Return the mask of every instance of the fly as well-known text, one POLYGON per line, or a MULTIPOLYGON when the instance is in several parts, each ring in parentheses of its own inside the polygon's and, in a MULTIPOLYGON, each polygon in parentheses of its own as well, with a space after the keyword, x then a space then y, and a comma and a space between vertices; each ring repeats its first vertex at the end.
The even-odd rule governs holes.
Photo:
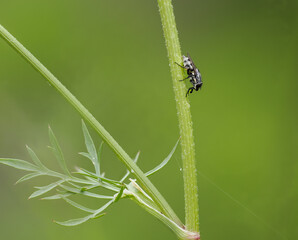
POLYGON ((183 81, 187 79, 189 79, 193 86, 189 88, 186 94, 186 97, 191 93, 195 90, 197 91, 201 88, 203 84, 200 71, 199 70, 195 65, 192 60, 189 54, 187 54, 187 57, 183 55, 183 66, 175 62, 177 65, 187 70, 187 74, 188 76, 184 79, 178 81, 183 81))

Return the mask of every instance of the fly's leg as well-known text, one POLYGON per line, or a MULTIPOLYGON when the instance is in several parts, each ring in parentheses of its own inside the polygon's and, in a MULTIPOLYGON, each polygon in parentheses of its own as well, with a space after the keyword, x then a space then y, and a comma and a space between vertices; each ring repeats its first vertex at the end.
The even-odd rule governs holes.
POLYGON ((187 92, 186 94, 186 98, 189 94, 191 94, 195 88, 194 87, 190 87, 187 92))
POLYGON ((193 77, 190 75, 184 79, 178 81, 183 81, 187 79, 193 77))
POLYGON ((175 63, 182 68, 187 69, 187 68, 181 65, 176 62, 175 63))

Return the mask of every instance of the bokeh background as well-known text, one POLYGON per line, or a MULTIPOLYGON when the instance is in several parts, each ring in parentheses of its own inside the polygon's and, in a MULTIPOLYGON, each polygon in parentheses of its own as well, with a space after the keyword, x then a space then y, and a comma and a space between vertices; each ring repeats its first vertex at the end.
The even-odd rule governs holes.
MULTIPOLYGON (((298 239, 298 161, 297 55, 297 0, 212 1, 178 0, 173 2, 183 53, 189 52, 202 73, 204 84, 202 90, 189 96, 193 118, 199 185, 201 239, 211 240, 252 239, 298 239)), ((175 105, 163 35, 156 1, 140 0, 79 1, 59 0, 43 1, 1 0, 0 22, 56 75, 69 89, 97 118, 132 157, 141 149, 139 165, 145 171, 157 165, 168 153, 179 137, 175 105)), ((85 150, 81 127, 81 118, 71 106, 36 72, 0 38, 0 156, 30 160, 24 145, 29 145, 48 167, 57 168, 54 158, 48 148, 47 128, 50 124, 62 146, 68 165, 72 170, 75 165, 90 167, 89 163, 76 153, 85 150)), ((62 220, 81 217, 84 213, 78 211, 62 201, 47 202, 27 199, 33 190, 33 186, 40 186, 50 179, 37 179, 17 185, 13 184, 25 173, 5 166, 0 166, 0 239, 172 239, 176 236, 166 227, 129 200, 123 200, 111 207, 104 218, 90 221, 77 227, 65 228, 52 223, 51 219, 62 220)), ((184 219, 184 207, 180 149, 166 168, 152 177, 152 181, 164 195, 180 217, 184 219)), ((103 152, 103 166, 108 177, 118 178, 126 171, 106 145, 103 152)), ((102 141, 92 132, 97 144, 102 141)))

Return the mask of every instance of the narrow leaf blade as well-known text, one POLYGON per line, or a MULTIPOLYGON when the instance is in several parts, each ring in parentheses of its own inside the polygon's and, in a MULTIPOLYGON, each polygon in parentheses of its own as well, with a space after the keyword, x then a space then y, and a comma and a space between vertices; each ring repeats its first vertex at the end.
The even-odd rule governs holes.
POLYGON ((108 202, 100 208, 95 211, 94 216, 95 217, 99 214, 101 213, 111 205, 114 201, 115 200, 112 200, 108 202))
POLYGON ((101 199, 113 199, 113 196, 102 195, 87 191, 82 191, 79 189, 74 188, 61 184, 60 186, 67 191, 75 194, 79 194, 84 195, 90 197, 101 199))
POLYGON ((34 163, 42 169, 47 170, 48 170, 41 162, 35 153, 30 147, 26 145, 27 150, 30 156, 34 163))
POLYGON ((62 199, 64 197, 68 197, 74 194, 72 193, 59 193, 61 194, 56 194, 51 196, 45 197, 44 197, 40 200, 53 200, 62 199))
POLYGON ((31 179, 38 176, 44 175, 43 173, 35 172, 31 173, 30 173, 26 175, 25 175, 16 182, 15 184, 17 184, 24 181, 31 179))
POLYGON ((53 221, 56 223, 63 226, 75 226, 83 223, 87 221, 93 217, 92 213, 91 215, 86 216, 86 217, 76 219, 68 220, 63 222, 57 221, 53 221))
POLYGON ((74 207, 86 212, 91 213, 95 213, 96 210, 91 209, 83 206, 65 197, 62 197, 62 199, 66 201, 68 203, 74 207))
POLYGON ((140 152, 141 151, 138 151, 134 159, 133 160, 136 164, 139 158, 140 152))
POLYGON ((100 175, 100 170, 101 156, 104 143, 103 141, 102 141, 98 149, 97 153, 98 167, 99 168, 98 172, 100 175))
POLYGON ((105 213, 101 213, 103 214, 99 214, 91 218, 93 219, 97 219, 107 214, 105 213))
POLYGON ((97 181, 99 177, 95 174, 83 168, 79 168, 80 171, 76 172, 76 173, 90 177, 96 179, 97 181))
POLYGON ((179 139, 170 153, 160 164, 151 170, 145 173, 146 176, 149 176, 155 173, 165 166, 169 161, 174 153, 177 147, 180 140, 181 139, 179 139))
POLYGON ((5 158, 0 158, 0 163, 13 167, 19 169, 27 171, 39 171, 38 167, 26 161, 17 159, 5 158))
POLYGON ((114 199, 114 202, 116 202, 120 200, 123 194, 123 192, 125 188, 125 186, 122 186, 118 194, 117 193, 114 199))
MULTIPOLYGON (((128 169, 125 175, 124 175, 120 181, 120 183, 123 183, 130 174, 131 173, 128 169)), ((140 153, 140 150, 136 155, 136 156, 133 161, 136 163, 137 163, 140 153)))
POLYGON ((71 175, 67 168, 66 164, 62 151, 58 142, 52 130, 49 125, 49 136, 52 147, 51 149, 52 149, 56 158, 57 159, 60 166, 66 175, 71 175))
POLYGON ((30 195, 29 199, 40 196, 41 195, 48 192, 59 185, 63 182, 65 181, 63 180, 61 180, 50 184, 46 186, 40 187, 37 188, 40 189, 34 192, 30 195))
POLYGON ((85 152, 79 152, 79 154, 91 160, 92 160, 90 154, 85 152))
POLYGON ((95 170, 97 175, 101 175, 100 174, 99 162, 98 162, 96 149, 94 143, 86 126, 83 120, 82 121, 82 128, 85 141, 85 144, 89 154, 90 154, 92 163, 93 163, 95 170))

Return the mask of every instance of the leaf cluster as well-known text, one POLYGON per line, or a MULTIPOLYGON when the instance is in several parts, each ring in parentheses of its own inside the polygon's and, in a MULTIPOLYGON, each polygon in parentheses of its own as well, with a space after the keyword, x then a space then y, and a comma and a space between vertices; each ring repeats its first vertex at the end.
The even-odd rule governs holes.
MULTIPOLYGON (((0 158, 0 163, 19 169, 30 172, 18 180, 17 184, 39 176, 46 176, 55 177, 55 181, 45 186, 35 187, 37 189, 30 195, 29 199, 43 196, 42 200, 52 200, 63 199, 65 202, 74 207, 88 213, 88 215, 81 218, 64 221, 53 221, 58 224, 66 226, 74 226, 85 222, 91 219, 95 219, 105 215, 104 211, 112 204, 123 198, 129 198, 135 201, 140 205, 140 198, 147 199, 147 205, 159 211, 159 210, 150 197, 136 184, 135 180, 130 179, 130 183, 125 183, 125 181, 134 171, 128 170, 120 180, 115 180, 107 178, 101 170, 101 154, 103 146, 103 141, 96 150, 96 148, 92 138, 83 120, 82 123, 82 128, 87 152, 80 152, 79 154, 90 160, 94 168, 93 172, 83 168, 77 168, 75 172, 70 172, 67 167, 63 153, 55 135, 50 127, 48 131, 51 145, 49 148, 53 151, 55 157, 62 171, 62 173, 51 170, 44 165, 30 147, 26 146, 28 152, 33 163, 23 160, 8 158, 0 158), (108 200, 105 204, 96 209, 91 209, 80 204, 70 199, 73 195, 79 195, 99 199, 108 200), (98 189, 107 189, 110 194, 103 195, 98 193, 98 189), (57 190, 54 194, 46 195, 52 190, 57 190), (135 193, 138 192, 138 198, 135 193)), ((146 173, 145 176, 150 176, 158 171, 168 163, 175 151, 179 141, 178 141, 168 156, 156 167, 146 173)), ((138 160, 140 153, 139 151, 134 158, 135 164, 138 160)))

